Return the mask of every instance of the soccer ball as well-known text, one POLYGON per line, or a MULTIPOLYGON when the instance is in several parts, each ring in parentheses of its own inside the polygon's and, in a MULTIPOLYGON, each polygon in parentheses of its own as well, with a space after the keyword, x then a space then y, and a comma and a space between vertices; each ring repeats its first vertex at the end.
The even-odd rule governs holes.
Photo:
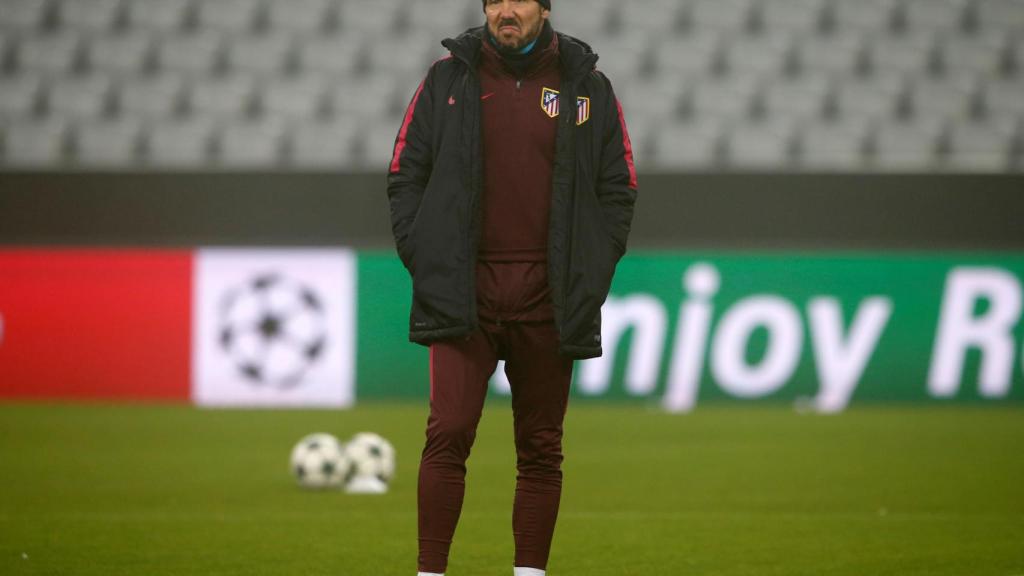
POLYGON ((304 488, 317 489, 340 488, 348 481, 353 470, 352 462, 348 457, 344 448, 335 436, 325 433, 315 433, 302 438, 292 450, 290 461, 291 470, 298 484, 304 488))
POLYGON ((324 306, 319 296, 307 286, 279 275, 269 273, 257 276, 244 285, 228 293, 221 303, 220 346, 231 359, 241 374, 255 386, 266 386, 287 390, 300 385, 308 370, 323 357, 327 346, 327 331, 324 306))
POLYGON ((346 445, 345 449, 346 455, 352 465, 352 477, 347 487, 349 492, 360 493, 384 493, 387 489, 387 483, 394 478, 395 470, 395 451, 392 445, 382 437, 373 433, 364 432, 355 435, 346 445))

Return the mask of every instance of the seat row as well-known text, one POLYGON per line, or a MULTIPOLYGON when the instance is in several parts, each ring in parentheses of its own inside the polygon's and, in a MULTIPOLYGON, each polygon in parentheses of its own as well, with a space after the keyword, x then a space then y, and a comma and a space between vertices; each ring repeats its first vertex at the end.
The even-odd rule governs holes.
MULTIPOLYGON (((478 5, 460 0, 4 0, 4 9, 0 15, 0 28, 31 30, 47 28, 69 28, 104 32, 124 28, 169 31, 197 28, 236 32, 264 29, 283 29, 310 32, 336 28, 384 33, 410 28, 442 30, 482 21, 478 5)), ((793 0, 646 0, 641 4, 606 0, 565 0, 558 3, 553 17, 560 28, 582 34, 601 34, 621 28, 643 30, 648 33, 668 33, 684 29, 783 29, 787 30, 834 29, 903 30, 932 29, 983 29, 1024 30, 1024 11, 1017 0, 793 0)))
MULTIPOLYGON (((395 136, 395 125, 379 122, 362 124, 348 119, 291 122, 269 119, 225 123, 195 117, 189 121, 119 119, 70 122, 52 119, 17 121, 0 127, 0 165, 5 169, 66 168, 93 169, 269 169, 382 170, 390 158, 395 136)), ((732 125, 711 120, 668 123, 650 138, 633 131, 632 138, 639 165, 646 171, 711 170, 781 170, 852 171, 867 170, 913 172, 940 170, 983 172, 1024 171, 1024 147, 1020 133, 1007 126, 988 122, 919 122, 870 124, 843 122, 810 123, 760 122, 732 125)))
POLYGON ((901 122, 823 122, 803 123, 775 120, 747 123, 732 123, 710 119, 694 120, 663 125, 660 130, 645 134, 634 130, 633 139, 638 157, 647 159, 646 169, 668 171, 729 168, 769 170, 870 171, 924 172, 938 170, 977 172, 999 172, 1024 169, 1024 146, 1018 126, 985 121, 977 122, 967 120, 948 122, 933 119, 901 122))
MULTIPOLYGON (((739 120, 778 119, 859 121, 913 119, 987 119, 1012 125, 1024 120, 1024 77, 994 79, 972 74, 936 78, 892 75, 865 78, 847 77, 831 80, 821 76, 753 78, 744 76, 697 76, 685 78, 659 78, 616 85, 616 92, 631 122, 669 122, 677 119, 700 118, 739 120)), ((335 82, 315 74, 259 79, 244 75, 225 75, 199 79, 174 75, 115 77, 101 75, 73 76, 51 79, 38 75, 22 75, 4 78, 0 85, 0 119, 44 117, 73 118, 133 117, 140 119, 196 116, 236 118, 254 117, 313 118, 331 116, 398 120, 419 79, 372 75, 335 82)))

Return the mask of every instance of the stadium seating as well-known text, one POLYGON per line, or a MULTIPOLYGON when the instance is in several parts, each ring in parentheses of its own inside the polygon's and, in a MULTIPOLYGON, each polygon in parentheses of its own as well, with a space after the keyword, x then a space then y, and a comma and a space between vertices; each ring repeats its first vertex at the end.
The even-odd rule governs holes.
POLYGON ((110 80, 104 76, 69 76, 55 79, 51 82, 47 102, 47 108, 51 116, 70 119, 81 119, 98 118, 108 114, 112 88, 110 80))
POLYGON ((86 49, 86 58, 89 69, 96 73, 103 73, 115 76, 128 76, 145 74, 152 65, 154 39, 147 33, 137 31, 133 32, 94 36, 89 42, 86 49))
POLYGON ((47 33, 36 36, 29 36, 20 40, 16 50, 16 67, 19 71, 43 73, 52 76, 58 76, 71 74, 77 71, 79 59, 79 48, 81 44, 81 38, 78 32, 69 32, 47 33))
POLYGON ((1007 170, 1011 161, 1013 130, 1005 125, 992 122, 983 123, 969 122, 958 122, 951 126, 949 138, 949 154, 946 164, 947 169, 974 172, 999 172, 1007 170))
POLYGON ((127 12, 128 26, 156 33, 173 33, 184 28, 185 24, 191 20, 193 7, 191 0, 129 0, 127 12))
POLYGON ((139 150, 142 134, 142 124, 137 118, 123 118, 114 120, 100 119, 84 121, 77 126, 74 137, 74 165, 83 169, 105 170, 130 168, 138 162, 139 150))
POLYGON ((50 8, 46 0, 4 0, 3 5, 3 10, 0 10, 0 29, 21 33, 32 33, 42 28, 50 8))
POLYGON ((125 3, 121 0, 63 0, 56 7, 61 27, 99 34, 108 33, 119 25, 125 3))
POLYGON ((882 172, 923 172, 933 170, 938 166, 938 156, 940 149, 943 123, 934 117, 921 120, 911 120, 899 122, 880 122, 875 134, 872 167, 882 172))
POLYGON ((67 138, 68 134, 66 121, 55 118, 40 119, 36 118, 20 118, 9 123, 5 130, 4 153, 10 164, 17 167, 36 169, 46 167, 64 167, 66 160, 67 138))
MULTIPOLYGON (((209 168, 379 169, 386 161, 405 107, 430 63, 446 53, 439 41, 483 21, 478 3, 465 0, 0 0, 0 169, 90 167, 127 170, 209 168)), ((627 115, 639 166, 647 170, 1024 171, 1024 0, 647 0, 642 7, 611 0, 559 0, 552 15, 555 27, 583 38, 602 56, 597 66, 611 78, 627 115)))
POLYGON ((354 149, 357 136, 357 127, 355 122, 348 120, 335 120, 327 122, 305 121, 295 125, 292 132, 290 162, 293 166, 306 169, 321 170, 350 169, 358 167, 354 149))
POLYGON ((183 170, 208 168, 213 165, 213 149, 214 125, 205 118, 195 118, 186 120, 174 119, 166 119, 154 122, 144 138, 147 164, 150 167, 163 170, 183 170))
POLYGON ((799 166, 804 170, 818 172, 836 171, 841 172, 854 172, 864 168, 866 157, 866 146, 869 126, 859 121, 848 121, 844 122, 829 122, 808 124, 802 133, 797 146, 799 166))
POLYGON ((119 113, 122 117, 132 117, 144 120, 170 118, 178 115, 183 108, 185 83, 179 76, 168 74, 156 76, 149 76, 125 81, 119 86, 116 106, 119 113))
MULTIPOLYGON (((707 117, 701 119, 693 119, 684 122, 667 124, 657 132, 651 150, 651 161, 645 167, 657 171, 696 170, 703 168, 718 168, 721 162, 725 123, 715 118, 707 117)), ((643 155, 638 154, 640 166, 644 166, 643 155)))
POLYGON ((220 146, 220 166, 233 169, 257 168, 274 164, 282 156, 285 142, 284 124, 277 119, 260 120, 228 124, 221 133, 220 146))
POLYGON ((26 74, 7 79, 0 85, 0 118, 8 121, 23 118, 29 118, 36 115, 39 105, 39 97, 41 90, 41 81, 38 76, 26 74))

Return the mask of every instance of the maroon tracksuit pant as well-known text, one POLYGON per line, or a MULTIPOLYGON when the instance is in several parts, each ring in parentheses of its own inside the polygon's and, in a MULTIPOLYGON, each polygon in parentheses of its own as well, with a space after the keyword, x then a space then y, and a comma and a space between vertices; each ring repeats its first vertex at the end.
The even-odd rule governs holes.
POLYGON ((513 513, 513 531, 515 542, 515 566, 546 569, 561 494, 562 430, 572 372, 572 360, 558 353, 558 334, 553 322, 545 262, 496 263, 480 262, 477 269, 480 328, 467 338, 434 343, 430 349, 430 412, 419 474, 419 571, 439 573, 446 571, 449 551, 463 503, 467 459, 473 444, 490 379, 500 359, 506 360, 505 370, 511 385, 518 472, 513 513))

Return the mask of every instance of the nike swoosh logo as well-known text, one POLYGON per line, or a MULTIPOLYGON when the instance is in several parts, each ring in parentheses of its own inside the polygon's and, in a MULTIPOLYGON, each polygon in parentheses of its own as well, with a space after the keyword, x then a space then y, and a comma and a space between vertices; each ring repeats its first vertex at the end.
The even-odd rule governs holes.
POLYGON ((481 97, 481 100, 486 100, 491 97, 496 93, 492 92, 487 94, 486 94, 481 97))

